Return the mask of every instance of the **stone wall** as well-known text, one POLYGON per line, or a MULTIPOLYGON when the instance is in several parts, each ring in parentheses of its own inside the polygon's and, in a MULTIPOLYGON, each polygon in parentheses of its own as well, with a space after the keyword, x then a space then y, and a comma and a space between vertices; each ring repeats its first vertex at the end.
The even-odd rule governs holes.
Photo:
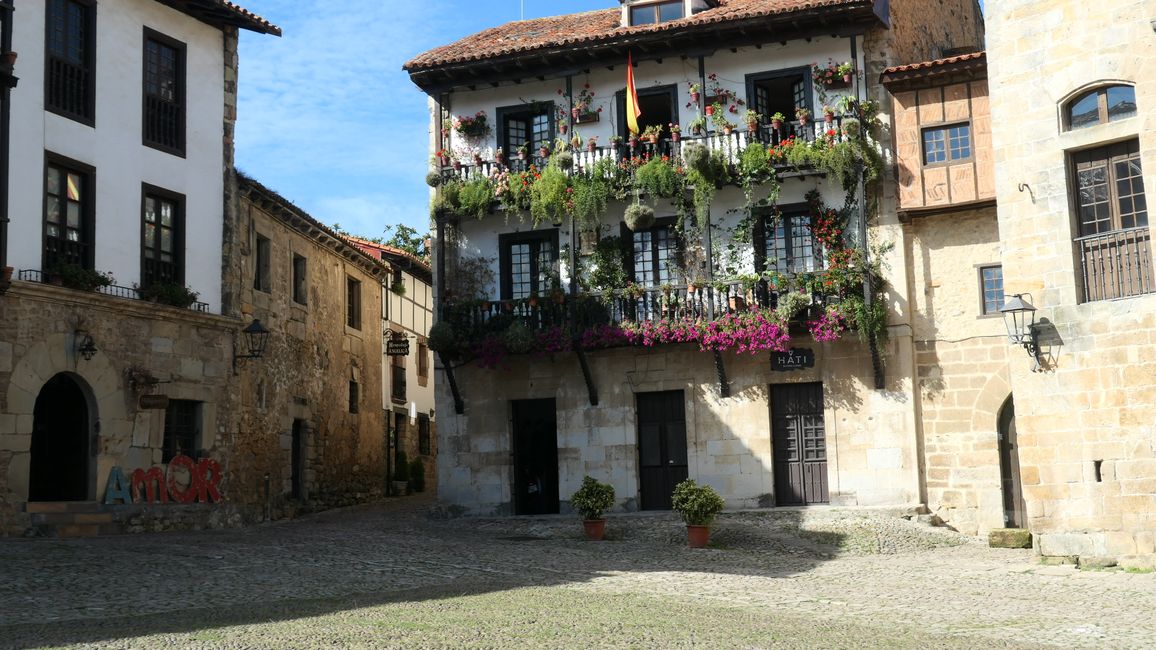
POLYGON ((235 279, 245 321, 258 317, 272 332, 265 357, 242 364, 236 386, 242 406, 236 464, 245 467, 243 491, 264 498, 266 474, 269 478, 268 503, 274 517, 302 506, 339 505, 363 501, 382 495, 385 485, 385 432, 381 393, 382 375, 381 266, 358 251, 326 235, 324 244, 300 222, 272 195, 254 193, 252 183, 242 179, 241 228, 247 235, 235 279), (255 238, 258 234, 271 240, 270 291, 254 290, 255 238), (296 468, 302 478, 303 497, 290 503, 294 420, 304 431, 302 466, 296 468), (361 329, 346 325, 346 278, 361 281, 361 329), (306 257, 306 305, 295 303, 292 291, 292 256, 306 257), (350 404, 350 382, 357 382, 359 399, 354 413, 350 404))
POLYGON ((1148 0, 1112 0, 1095 4, 1038 0, 1005 0, 989 5, 987 19, 1000 229, 1007 292, 1030 292, 1042 329, 1045 371, 1034 373, 1020 351, 1009 366, 1015 393, 1025 498, 1030 526, 1044 555, 1153 555, 1156 526, 1156 369, 1156 296, 1149 295, 1109 301, 1083 302, 1081 264, 1072 240, 1078 233, 1072 207, 1070 153, 1108 142, 1138 138, 1147 191, 1156 187, 1156 111, 1156 41, 1151 24, 1153 4, 1148 0), (1062 110, 1065 103, 1083 91, 1105 83, 1135 83, 1137 116, 1072 131, 1063 130, 1062 110))
MULTIPOLYGON (((513 511, 510 400, 552 398, 557 400, 559 493, 564 502, 587 474, 614 485, 621 510, 637 509, 639 493, 636 393, 673 390, 684 390, 689 476, 716 488, 732 508, 766 507, 775 503, 769 384, 797 382, 823 382, 830 502, 836 505, 911 505, 919 502, 918 469, 910 376, 904 369, 913 367, 909 339, 893 339, 882 347, 887 361, 888 386, 880 392, 872 389, 872 368, 864 346, 851 336, 849 340, 827 344, 795 343, 816 350, 816 368, 789 373, 771 372, 768 355, 723 354, 732 394, 721 398, 712 355, 687 345, 652 349, 626 348, 588 353, 599 396, 598 408, 591 408, 575 354, 561 354, 548 357, 521 356, 510 358, 509 370, 489 370, 470 365, 455 370, 465 401, 465 414, 456 417, 448 407, 439 410, 439 497, 443 504, 462 506, 477 514, 513 511)), ((436 385, 442 404, 453 404, 443 374, 436 385)))
POLYGON ((152 392, 201 403, 200 455, 219 461, 224 476, 219 488, 226 500, 247 503, 238 467, 232 464, 237 396, 229 389, 231 337, 240 327, 236 320, 181 309, 18 280, 0 301, 0 534, 21 534, 30 522, 22 509, 28 497, 35 404, 44 384, 62 372, 73 378, 85 395, 90 416, 91 460, 86 483, 88 500, 103 500, 110 469, 120 467, 127 471, 161 465, 165 423, 164 410, 146 410, 138 407, 139 390, 130 385, 128 371, 134 367, 161 381, 152 392), (99 350, 90 361, 77 355, 76 329, 88 331, 99 350))

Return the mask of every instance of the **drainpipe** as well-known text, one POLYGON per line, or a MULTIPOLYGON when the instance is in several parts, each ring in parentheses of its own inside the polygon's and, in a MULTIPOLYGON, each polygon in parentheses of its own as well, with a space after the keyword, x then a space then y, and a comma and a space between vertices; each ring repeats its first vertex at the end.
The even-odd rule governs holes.
MULTIPOLYGON (((9 191, 10 122, 10 110, 11 88, 15 86, 18 80, 14 75, 14 70, 4 70, 0 85, 0 270, 8 265, 7 258, 9 191)), ((12 22, 14 7, 13 0, 0 0, 0 11, 2 15, 0 35, 0 53, 12 52, 12 22)))

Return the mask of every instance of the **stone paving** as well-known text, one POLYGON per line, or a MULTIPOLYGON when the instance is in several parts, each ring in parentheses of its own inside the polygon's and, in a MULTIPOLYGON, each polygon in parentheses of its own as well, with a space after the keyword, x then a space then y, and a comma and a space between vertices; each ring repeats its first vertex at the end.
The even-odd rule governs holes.
POLYGON ((236 614, 248 606, 364 595, 367 602, 438 598, 440 593, 476 594, 523 587, 562 587, 595 596, 636 595, 728 603, 833 624, 847 622, 925 634, 965 648, 973 641, 989 646, 1151 648, 1156 644, 1156 575, 1041 566, 1031 552, 989 549, 976 540, 882 514, 817 509, 727 514, 718 520, 712 549, 685 549, 683 528, 670 513, 611 516, 605 543, 584 542, 576 517, 430 519, 430 497, 415 497, 240 530, 124 536, 80 540, 0 539, 0 647, 88 644, 98 647, 111 636, 99 623, 155 615, 179 629, 180 612, 209 610, 236 614))

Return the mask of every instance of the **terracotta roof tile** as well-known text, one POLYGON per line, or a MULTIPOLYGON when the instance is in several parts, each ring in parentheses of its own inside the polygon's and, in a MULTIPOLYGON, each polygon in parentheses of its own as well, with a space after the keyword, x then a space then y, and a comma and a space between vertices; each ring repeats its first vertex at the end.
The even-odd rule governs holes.
POLYGON ((892 67, 885 69, 881 74, 883 78, 901 73, 911 72, 928 71, 934 69, 941 68, 964 62, 986 60, 986 51, 979 51, 977 52, 969 53, 923 62, 892 67))
POLYGON ((719 6, 682 19, 655 24, 626 27, 620 25, 620 9, 616 8, 512 22, 468 36, 456 42, 427 51, 406 63, 402 69, 413 72, 450 64, 483 60, 561 46, 585 46, 621 37, 679 30, 689 27, 715 24, 829 8, 872 4, 871 0, 721 0, 719 6))
POLYGON ((281 29, 264 18, 244 8, 229 0, 216 0, 217 3, 253 23, 265 29, 265 33, 281 36, 281 29))
POLYGON ((157 0, 162 3, 211 23, 218 21, 260 33, 272 34, 278 36, 282 35, 281 29, 264 18, 248 10, 229 0, 157 0))

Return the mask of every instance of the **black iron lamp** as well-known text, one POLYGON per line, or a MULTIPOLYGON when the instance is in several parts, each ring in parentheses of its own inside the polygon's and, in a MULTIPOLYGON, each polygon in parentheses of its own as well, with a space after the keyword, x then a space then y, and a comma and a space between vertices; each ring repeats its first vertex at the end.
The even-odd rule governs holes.
POLYGON ((234 342, 233 365, 234 374, 237 374, 237 365, 239 360, 252 359, 258 359, 262 357, 264 353, 269 339, 270 331, 262 325, 259 319, 254 319, 242 332, 248 352, 245 354, 238 354, 235 339, 234 342))
POLYGON ((1000 310, 1004 317, 1010 345, 1022 345, 1035 362, 1034 371, 1040 367, 1039 346, 1038 338, 1039 332, 1035 322, 1035 307, 1022 296, 1026 295, 1030 298, 1030 294, 1015 294, 1005 298, 1004 305, 1000 310))
POLYGON ((94 340, 90 333, 84 330, 76 330, 74 334, 77 343, 76 352, 86 361, 90 361, 99 350, 95 345, 94 340))

